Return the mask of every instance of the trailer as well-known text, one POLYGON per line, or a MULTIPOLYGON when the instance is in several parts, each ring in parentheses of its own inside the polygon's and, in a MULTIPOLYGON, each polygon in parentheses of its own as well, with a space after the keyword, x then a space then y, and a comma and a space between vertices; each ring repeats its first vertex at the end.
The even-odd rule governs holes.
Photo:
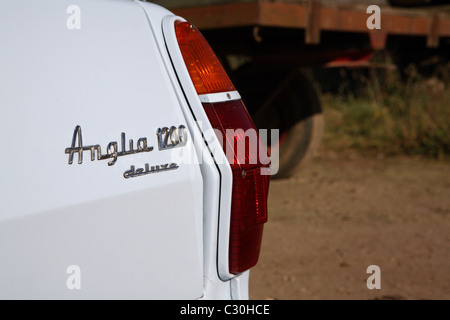
POLYGON ((233 0, 168 0, 156 2, 185 18, 201 30, 229 72, 242 96, 258 128, 279 129, 279 141, 272 143, 269 138, 268 146, 279 150, 279 170, 275 177, 279 178, 288 177, 312 157, 320 145, 324 124, 319 96, 311 80, 301 71, 307 68, 348 68, 397 67, 402 69, 411 62, 420 61, 436 54, 446 61, 450 55, 450 10, 449 1, 439 0, 340 0, 333 1, 307 0, 233 0), (388 51, 399 57, 390 64, 376 63, 372 59, 376 53, 383 50, 388 51), (378 17, 379 27, 369 23, 378 17))

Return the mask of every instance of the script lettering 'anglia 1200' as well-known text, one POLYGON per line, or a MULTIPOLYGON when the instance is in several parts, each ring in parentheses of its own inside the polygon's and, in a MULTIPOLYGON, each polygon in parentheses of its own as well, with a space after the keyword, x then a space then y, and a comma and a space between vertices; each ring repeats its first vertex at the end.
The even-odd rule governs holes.
MULTIPOLYGON (((78 154, 78 165, 83 163, 83 151, 89 151, 91 161, 98 160, 105 160, 109 159, 108 165, 113 166, 119 157, 153 151, 154 147, 148 145, 148 138, 144 137, 138 139, 135 148, 133 139, 128 140, 128 149, 127 151, 126 135, 123 131, 121 134, 120 147, 120 152, 118 142, 113 141, 108 144, 106 150, 106 154, 102 154, 102 150, 100 144, 84 146, 83 142, 81 126, 77 125, 75 128, 72 140, 71 147, 65 149, 65 153, 69 155, 68 163, 71 165, 75 154, 78 154)), ((169 128, 166 127, 157 129, 158 150, 165 150, 185 146, 187 142, 187 135, 185 127, 182 125, 177 128, 173 126, 169 128)))
MULTIPOLYGON (((123 131, 121 134, 120 147, 120 152, 118 142, 114 141, 110 142, 107 146, 105 154, 102 154, 101 146, 97 144, 84 146, 83 141, 81 126, 77 125, 74 130, 71 147, 65 149, 65 153, 69 155, 68 164, 73 165, 74 155, 78 154, 78 164, 83 164, 83 153, 89 150, 91 161, 98 160, 105 160, 109 159, 108 166, 113 166, 119 157, 154 151, 154 147, 148 145, 148 139, 144 137, 139 138, 135 147, 134 142, 131 138, 128 142, 128 148, 127 150, 126 135, 123 131)), ((158 150, 166 150, 185 146, 187 142, 187 134, 185 126, 181 125, 178 128, 174 126, 170 127, 159 128, 156 133, 158 144, 158 150)), ((178 169, 180 167, 175 163, 170 163, 151 166, 146 162, 143 168, 138 168, 131 164, 130 170, 125 171, 123 175, 125 179, 133 178, 148 175, 154 173, 164 172, 178 169)))

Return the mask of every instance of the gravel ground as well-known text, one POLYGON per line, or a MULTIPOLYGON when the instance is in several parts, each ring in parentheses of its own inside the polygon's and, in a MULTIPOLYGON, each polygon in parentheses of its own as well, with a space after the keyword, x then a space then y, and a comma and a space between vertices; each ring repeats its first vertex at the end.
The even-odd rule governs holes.
POLYGON ((450 299, 450 162, 446 160, 439 161, 407 157, 385 158, 366 158, 354 155, 321 155, 289 179, 272 181, 269 196, 269 221, 265 226, 263 242, 259 263, 252 269, 250 279, 250 300, 277 299, 283 300, 326 299, 450 299), (366 268, 371 265, 379 265, 381 289, 369 290, 366 284, 369 275, 366 268))

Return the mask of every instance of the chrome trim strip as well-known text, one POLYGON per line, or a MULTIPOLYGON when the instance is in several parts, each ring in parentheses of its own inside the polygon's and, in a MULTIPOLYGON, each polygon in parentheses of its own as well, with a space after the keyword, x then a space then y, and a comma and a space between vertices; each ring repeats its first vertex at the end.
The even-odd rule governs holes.
POLYGON ((223 102, 242 99, 238 91, 230 91, 228 92, 224 92, 209 94, 199 95, 200 101, 203 103, 212 103, 223 102))

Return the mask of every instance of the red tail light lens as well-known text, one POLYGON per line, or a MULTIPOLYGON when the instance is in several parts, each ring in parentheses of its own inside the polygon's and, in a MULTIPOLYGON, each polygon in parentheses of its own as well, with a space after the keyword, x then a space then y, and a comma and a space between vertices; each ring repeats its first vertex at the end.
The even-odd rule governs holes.
POLYGON ((264 222, 267 222, 267 198, 270 175, 261 175, 260 169, 258 168, 246 172, 246 176, 243 178, 239 171, 233 169, 233 184, 231 218, 230 233, 229 258, 229 269, 231 274, 237 274, 251 268, 257 263, 261 246, 264 222))
MULTIPOLYGON (((222 134, 217 136, 221 142, 231 167, 233 174, 229 253, 229 273, 237 274, 247 270, 254 266, 257 262, 260 250, 264 223, 267 222, 267 199, 270 177, 267 173, 269 164, 265 147, 260 141, 258 134, 253 122, 241 100, 235 100, 213 103, 203 103, 204 109, 213 128, 222 134)), ((198 30, 187 22, 176 22, 175 29, 181 52, 190 75, 198 94, 200 95, 231 91, 235 91, 234 87, 210 46, 198 30)))
POLYGON ((268 164, 268 159, 265 145, 261 143, 259 136, 254 124, 241 99, 228 102, 210 103, 203 103, 204 109, 213 128, 219 130, 222 135, 222 141, 220 141, 228 157, 229 163, 233 169, 244 171, 265 166, 261 163, 268 164))
POLYGON ((267 220, 267 199, 270 175, 261 175, 261 169, 265 167, 262 163, 259 154, 266 155, 265 147, 261 144, 253 123, 241 100, 210 104, 203 104, 205 110, 213 128, 221 131, 222 144, 227 155, 233 174, 233 181, 229 254, 229 269, 231 274, 237 274, 249 269, 257 263, 262 239, 263 225, 267 220), (229 150, 233 150, 230 157, 229 150))

